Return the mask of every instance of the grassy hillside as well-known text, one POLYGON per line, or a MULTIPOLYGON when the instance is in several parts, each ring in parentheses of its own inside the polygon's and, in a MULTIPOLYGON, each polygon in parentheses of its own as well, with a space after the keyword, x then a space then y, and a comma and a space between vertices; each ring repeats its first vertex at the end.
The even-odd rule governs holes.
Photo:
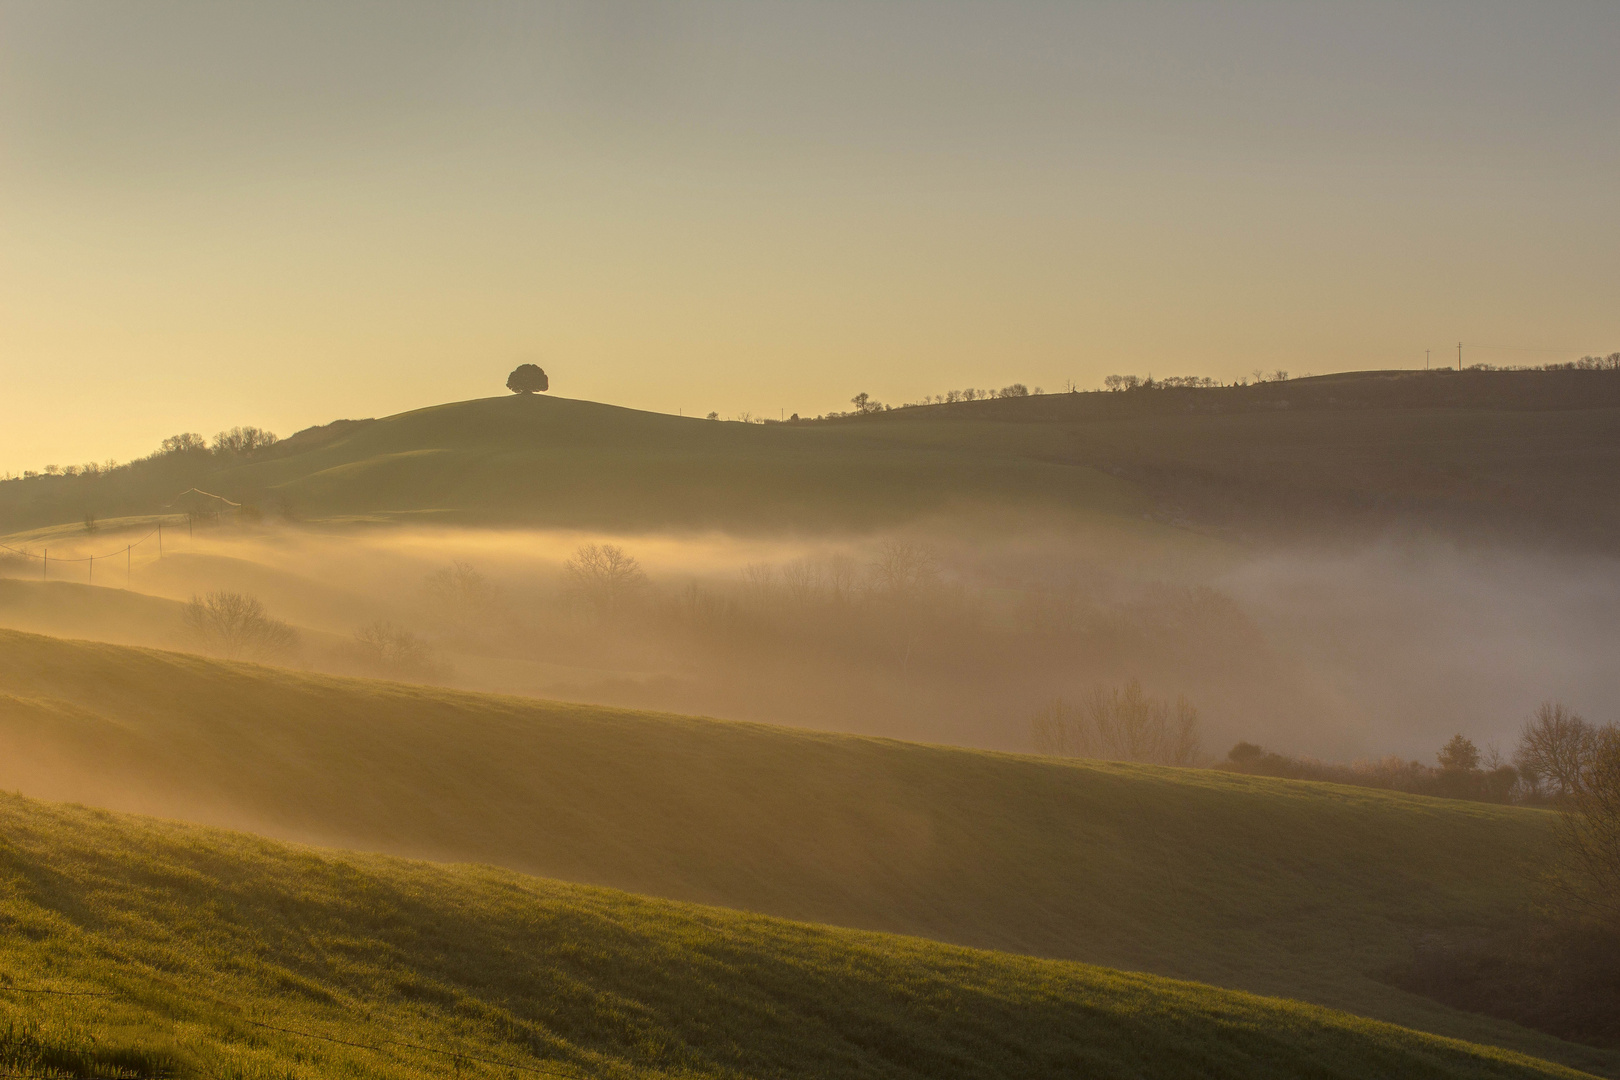
POLYGON ((1080 965, 962 949, 913 939, 822 928, 542 880, 479 867, 447 867, 289 847, 260 839, 0 796, 0 1014, 0 1064, 10 1076, 359 1077, 1057 1077, 1543 1077, 1580 1075, 1548 1063, 1288 1002, 1080 965))
POLYGON ((31 793, 251 829, 277 836, 435 859, 472 860, 640 892, 790 917, 1144 970, 1310 1001, 1429 1030, 1607 1068, 1615 1055, 1583 1050, 1392 989, 1379 975, 1410 958, 1413 941, 1435 928, 1487 927, 1515 916, 1548 845, 1549 819, 1540 812, 1224 774, 1051 760, 321 677, 113 646, 68 642, 0 632, 0 784, 31 793))
POLYGON ((182 602, 136 592, 61 581, 44 582, 0 578, 0 626, 58 636, 91 638, 119 643, 139 643, 168 640, 178 645, 183 639, 182 602))
POLYGON ((713 527, 740 529, 864 527, 987 502, 1117 520, 1152 515, 1250 531, 1350 524, 1371 528, 1408 520, 1448 527, 1485 527, 1608 547, 1620 517, 1610 496, 1620 463, 1620 373, 1599 371, 1552 372, 1371 372, 1239 387, 1055 395, 921 407, 818 423, 757 425, 682 418, 549 397, 494 397, 311 430, 249 459, 182 453, 93 477, 43 477, 0 484, 0 533, 186 508, 176 495, 195 485, 272 513, 322 518, 350 516, 622 528, 713 527))

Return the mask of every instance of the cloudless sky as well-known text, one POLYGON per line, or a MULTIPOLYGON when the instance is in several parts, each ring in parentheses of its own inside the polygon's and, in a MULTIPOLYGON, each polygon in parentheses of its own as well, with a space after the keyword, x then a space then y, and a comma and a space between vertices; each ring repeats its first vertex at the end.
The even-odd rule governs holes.
POLYGON ((311 424, 496 394, 517 362, 542 363, 557 393, 670 412, 823 413, 863 390, 886 402, 967 386, 1098 384, 1111 371, 1241 377, 1256 369, 1317 372, 1456 361, 1527 364, 1620 350, 1620 3, 1035 2, 409 4, 404 2, 0 3, 0 472, 148 453, 166 434, 252 423, 286 434, 311 424))

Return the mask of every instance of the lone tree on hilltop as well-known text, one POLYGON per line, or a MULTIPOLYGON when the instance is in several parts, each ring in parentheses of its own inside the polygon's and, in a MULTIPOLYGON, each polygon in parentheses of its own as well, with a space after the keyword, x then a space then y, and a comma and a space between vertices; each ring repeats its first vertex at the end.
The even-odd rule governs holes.
POLYGON ((528 394, 547 391, 549 387, 549 380, 543 369, 533 363, 526 363, 518 366, 509 376, 506 385, 513 393, 528 394))

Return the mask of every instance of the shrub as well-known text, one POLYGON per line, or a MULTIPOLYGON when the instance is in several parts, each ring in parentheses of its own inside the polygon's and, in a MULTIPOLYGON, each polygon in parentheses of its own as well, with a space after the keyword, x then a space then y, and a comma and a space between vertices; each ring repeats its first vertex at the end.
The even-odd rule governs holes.
POLYGON ((360 664, 371 673, 390 677, 429 681, 448 677, 449 669, 428 643, 406 628, 385 620, 377 620, 355 631, 353 651, 360 664))

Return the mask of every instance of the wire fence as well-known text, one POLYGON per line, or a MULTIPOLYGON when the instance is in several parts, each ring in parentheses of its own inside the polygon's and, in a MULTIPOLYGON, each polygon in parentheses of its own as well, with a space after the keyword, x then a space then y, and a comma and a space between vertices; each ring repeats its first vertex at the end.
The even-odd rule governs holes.
MULTIPOLYGON (((104 554, 51 556, 49 546, 42 544, 39 552, 0 543, 0 550, 28 560, 40 560, 41 580, 50 580, 51 564, 86 564, 86 581, 93 584, 97 560, 106 563, 124 555, 126 574, 125 585, 129 584, 136 550, 150 543, 155 547, 157 559, 164 557, 164 517, 156 518, 156 527, 140 538, 104 554)), ((242 504, 221 496, 194 488, 190 488, 176 496, 175 501, 194 496, 216 506, 242 511, 242 504)), ((193 510, 166 516, 178 519, 174 524, 183 522, 189 537, 199 514, 193 510)), ((202 516, 206 519, 217 519, 221 514, 217 511, 207 511, 202 516)))
POLYGON ((120 555, 124 556, 127 586, 132 569, 135 550, 154 540, 158 559, 163 557, 163 525, 161 524, 139 539, 103 554, 67 556, 61 555, 51 556, 49 546, 42 546, 41 551, 37 552, 0 543, 0 550, 25 559, 40 561, 41 580, 50 580, 51 564, 85 564, 87 569, 86 580, 93 584, 95 577, 95 565, 98 560, 104 564, 120 555))

